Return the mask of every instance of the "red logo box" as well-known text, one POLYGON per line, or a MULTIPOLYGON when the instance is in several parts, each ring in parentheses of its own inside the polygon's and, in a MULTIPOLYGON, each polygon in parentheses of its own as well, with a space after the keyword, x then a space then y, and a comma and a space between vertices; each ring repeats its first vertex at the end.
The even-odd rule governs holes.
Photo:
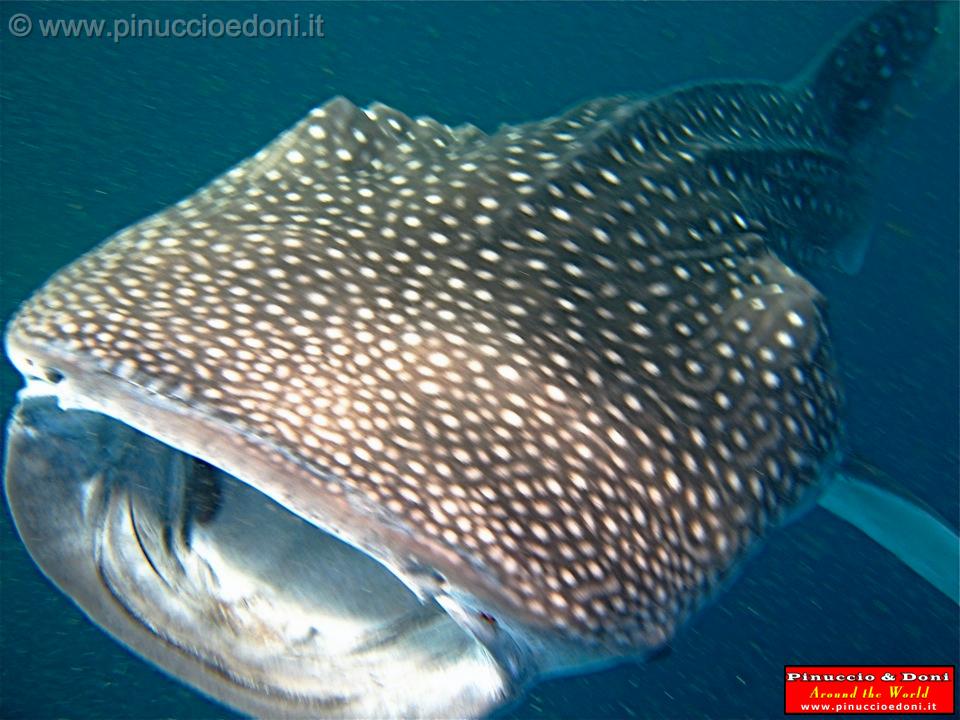
POLYGON ((819 715, 826 714, 886 714, 893 715, 916 714, 953 714, 955 709, 955 684, 956 666, 784 666, 785 697, 785 714, 819 715))

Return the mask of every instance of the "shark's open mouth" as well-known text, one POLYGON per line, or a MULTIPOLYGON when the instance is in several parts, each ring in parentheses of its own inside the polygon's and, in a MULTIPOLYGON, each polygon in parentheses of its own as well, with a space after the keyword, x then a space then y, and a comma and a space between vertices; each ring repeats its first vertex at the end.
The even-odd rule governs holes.
POLYGON ((395 713, 406 697, 408 713, 422 714, 426 705, 478 710, 498 699, 503 674, 486 649, 433 599, 421 600, 386 568, 355 548, 332 537, 238 479, 104 415, 83 410, 61 410, 53 396, 35 392, 24 396, 9 429, 7 491, 19 530, 41 568, 97 622, 129 646, 224 701, 258 714, 306 715, 344 712, 395 713), (363 705, 369 683, 397 690, 381 698, 379 707, 363 705), (465 699, 449 671, 460 668, 471 697, 465 699))

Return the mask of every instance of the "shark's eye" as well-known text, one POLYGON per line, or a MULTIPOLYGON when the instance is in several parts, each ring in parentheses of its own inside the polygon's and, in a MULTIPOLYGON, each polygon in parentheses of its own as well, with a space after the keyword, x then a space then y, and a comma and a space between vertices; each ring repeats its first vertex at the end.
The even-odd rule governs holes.
POLYGON ((27 374, 31 377, 43 380, 52 384, 58 384, 65 379, 64 374, 55 368, 45 366, 30 357, 25 357, 24 359, 27 369, 27 374))
POLYGON ((477 616, 482 620, 488 624, 492 626, 496 626, 497 622, 496 618, 486 612, 480 611, 477 616))

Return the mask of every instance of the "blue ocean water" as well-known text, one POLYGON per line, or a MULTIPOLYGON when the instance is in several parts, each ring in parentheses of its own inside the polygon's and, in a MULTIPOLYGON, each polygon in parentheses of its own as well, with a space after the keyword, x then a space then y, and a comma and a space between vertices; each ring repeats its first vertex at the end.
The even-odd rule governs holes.
MULTIPOLYGON (((362 105, 376 99, 409 113, 494 130, 500 123, 539 119, 589 97, 622 92, 655 92, 679 83, 718 78, 788 79, 803 68, 848 22, 870 10, 864 3, 524 4, 176 3, 2 3, 0 12, 0 316, 5 317, 53 271, 123 226, 179 199, 259 147, 331 96, 341 94, 362 105), (249 18, 256 12, 264 19, 323 14, 324 38, 43 38, 37 30, 41 19, 105 19, 108 25, 133 18, 249 18), (29 37, 14 37, 9 21, 22 12, 35 24, 29 37)), ((776 535, 725 595, 679 634, 668 656, 653 663, 541 684, 503 717, 769 718, 783 714, 782 665, 789 663, 957 663, 958 611, 878 547, 819 510, 776 535)), ((874 244, 859 276, 818 278, 830 301, 833 332, 848 397, 846 416, 851 447, 958 525, 958 96, 955 78, 932 82, 903 114, 877 181, 874 244)), ((0 716, 7 718, 216 718, 235 717, 130 655, 92 625, 31 565, 5 511, 0 518, 0 716)), ((0 366, 0 409, 5 417, 20 381, 10 366, 0 366)))

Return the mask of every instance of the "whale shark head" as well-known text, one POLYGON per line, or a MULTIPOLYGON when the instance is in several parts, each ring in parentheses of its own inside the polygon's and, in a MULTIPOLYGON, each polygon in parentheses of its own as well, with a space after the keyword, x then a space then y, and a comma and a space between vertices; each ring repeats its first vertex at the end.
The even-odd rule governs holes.
POLYGON ((795 84, 725 83, 687 87, 655 97, 600 98, 547 120, 486 133, 335 98, 254 155, 182 202, 122 231, 60 273, 22 307, 6 332, 7 353, 28 381, 9 429, 6 488, 19 530, 42 569, 109 633, 175 675, 244 713, 274 716, 476 716, 508 700, 535 677, 645 657, 662 646, 772 528, 813 501, 841 455, 840 403, 821 295, 798 271, 810 265, 848 265, 861 254, 863 177, 850 161, 893 83, 905 76, 932 38, 935 10, 920 4, 887 6, 853 31, 812 78, 795 84), (881 41, 891 48, 886 60, 854 67, 847 57, 881 41))

